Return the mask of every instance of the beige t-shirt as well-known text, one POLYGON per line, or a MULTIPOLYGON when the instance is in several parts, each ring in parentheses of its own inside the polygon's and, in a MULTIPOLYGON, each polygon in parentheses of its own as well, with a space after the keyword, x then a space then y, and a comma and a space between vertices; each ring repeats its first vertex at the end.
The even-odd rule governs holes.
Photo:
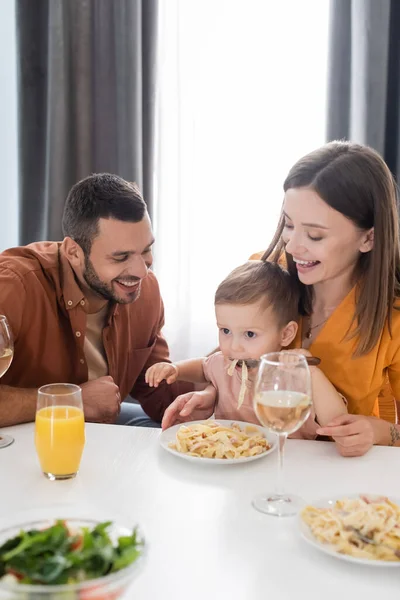
POLYGON ((91 380, 108 375, 108 366, 102 338, 102 333, 106 320, 108 309, 108 303, 99 312, 87 315, 87 319, 86 334, 84 344, 84 352, 88 367, 88 379, 91 380))

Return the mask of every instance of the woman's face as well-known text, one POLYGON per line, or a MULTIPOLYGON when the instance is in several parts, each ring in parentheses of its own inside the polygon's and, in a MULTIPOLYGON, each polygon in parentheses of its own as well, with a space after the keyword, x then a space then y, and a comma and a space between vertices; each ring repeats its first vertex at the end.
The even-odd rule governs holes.
POLYGON ((314 190, 307 188, 294 188, 288 190, 285 195, 284 206, 285 225, 282 236, 286 246, 286 251, 292 256, 295 263, 300 281, 306 285, 313 285, 344 276, 351 278, 361 253, 370 251, 373 246, 373 230, 366 231, 358 229, 352 221, 323 201, 314 190))

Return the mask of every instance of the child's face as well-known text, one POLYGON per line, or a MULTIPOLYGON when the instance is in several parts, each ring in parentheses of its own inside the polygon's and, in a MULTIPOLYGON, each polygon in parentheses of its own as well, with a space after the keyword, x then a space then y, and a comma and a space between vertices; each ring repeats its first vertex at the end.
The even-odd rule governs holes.
POLYGON ((226 359, 233 360, 259 359, 264 353, 280 351, 282 347, 290 344, 297 332, 297 323, 291 322, 284 327, 278 326, 277 319, 272 307, 265 308, 261 301, 250 305, 219 304, 215 306, 217 323, 219 330, 219 343, 221 351, 226 359))

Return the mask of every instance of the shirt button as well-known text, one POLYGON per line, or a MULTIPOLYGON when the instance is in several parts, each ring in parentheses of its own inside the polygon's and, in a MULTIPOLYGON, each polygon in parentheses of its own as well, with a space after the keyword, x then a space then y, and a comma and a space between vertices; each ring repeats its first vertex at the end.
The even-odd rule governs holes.
POLYGON ((67 302, 68 306, 72 306, 73 302, 70 300, 67 302))
POLYGON ((81 364, 85 364, 85 360, 82 358, 81 357, 80 362, 81 364))
POLYGON ((81 332, 80 331, 76 331, 75 335, 77 336, 75 337, 79 337, 77 338, 81 337, 81 332))
POLYGON ((85 301, 83 300, 81 300, 80 303, 83 307, 85 305, 85 301))

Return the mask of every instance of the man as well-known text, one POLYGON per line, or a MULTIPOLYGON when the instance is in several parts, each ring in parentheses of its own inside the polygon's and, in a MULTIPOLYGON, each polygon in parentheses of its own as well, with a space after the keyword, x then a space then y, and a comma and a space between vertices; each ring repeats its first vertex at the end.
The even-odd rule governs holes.
POLYGON ((69 382, 81 385, 86 421, 115 423, 120 411, 121 399, 131 393, 151 419, 160 422, 165 409, 177 395, 192 388, 164 384, 157 388, 149 388, 144 379, 145 370, 154 363, 169 360, 168 346, 161 333, 164 322, 163 305, 156 278, 151 271, 153 237, 151 225, 144 201, 137 187, 112 174, 95 174, 73 185, 66 201, 63 217, 64 242, 42 242, 8 250, 0 254, 0 314, 7 315, 14 337, 14 360, 0 383, 0 427, 34 420, 38 386, 54 382, 69 382))

